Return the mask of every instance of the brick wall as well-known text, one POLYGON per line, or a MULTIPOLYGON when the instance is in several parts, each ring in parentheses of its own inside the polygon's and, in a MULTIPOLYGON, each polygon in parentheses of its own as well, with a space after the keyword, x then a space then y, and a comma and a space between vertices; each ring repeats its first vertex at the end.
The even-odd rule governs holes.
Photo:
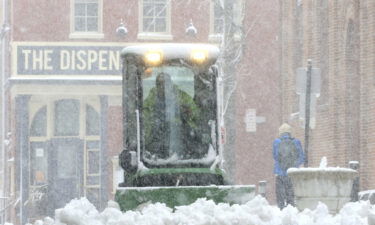
MULTIPOLYGON (((298 99, 296 94, 292 92, 296 66, 306 66, 307 59, 311 58, 314 66, 322 69, 322 86, 321 95, 317 103, 317 121, 316 126, 311 133, 309 151, 309 166, 318 166, 322 156, 327 156, 329 166, 337 166, 346 167, 351 160, 360 160, 361 186, 362 190, 375 188, 374 170, 375 148, 375 119, 374 114, 375 104, 374 79, 375 75, 374 60, 375 45, 374 28, 374 1, 363 0, 329 1, 324 0, 310 1, 301 1, 302 7, 302 18, 303 40, 300 46, 296 40, 299 23, 292 23, 298 13, 294 10, 299 7, 294 0, 282 2, 282 45, 281 60, 283 88, 283 118, 287 119, 298 99), (296 55, 298 47, 302 47, 302 55, 296 55)), ((305 131, 301 128, 297 128, 296 136, 303 138, 305 131)), ((292 120, 291 124, 296 125, 298 121, 292 120)))
MULTIPOLYGON (((71 1, 51 1, 37 0, 33 1, 22 0, 18 1, 13 1, 12 6, 11 20, 12 28, 12 41, 19 41, 76 41, 89 40, 87 41, 134 42, 148 42, 151 40, 146 40, 142 41, 137 39, 138 29, 138 23, 139 1, 130 0, 118 1, 107 1, 103 0, 103 30, 104 38, 91 40, 85 39, 69 39, 70 29, 70 6, 71 1), (125 40, 118 37, 115 31, 121 21, 122 18, 129 32, 125 40)), ((207 42, 209 33, 210 1, 203 1, 195 0, 185 1, 171 0, 171 32, 174 38, 173 41, 178 42, 207 42), (198 35, 194 40, 185 36, 185 29, 189 23, 191 18, 194 22, 194 26, 198 29, 198 35)))
POLYGON ((274 199, 274 181, 273 168, 272 145, 273 139, 278 135, 278 128, 281 122, 280 109, 281 104, 279 70, 280 72, 279 57, 279 47, 280 7, 277 1, 269 1, 247 0, 246 7, 244 25, 246 35, 243 51, 243 61, 237 66, 237 87, 235 96, 236 106, 236 142, 235 146, 236 158, 236 183, 243 184, 258 184, 259 180, 267 180, 267 196, 272 202, 274 199), (255 109, 257 117, 265 118, 264 122, 256 124, 256 131, 247 131, 245 120, 247 109, 255 109))

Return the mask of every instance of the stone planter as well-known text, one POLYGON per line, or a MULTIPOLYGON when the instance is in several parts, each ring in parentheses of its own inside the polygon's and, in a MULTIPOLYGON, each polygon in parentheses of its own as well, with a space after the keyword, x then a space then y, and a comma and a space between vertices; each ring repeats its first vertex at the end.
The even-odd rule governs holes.
POLYGON ((301 168, 300 169, 294 168, 288 170, 288 175, 291 179, 293 184, 295 195, 295 202, 298 209, 302 211, 306 208, 313 210, 315 209, 319 202, 326 204, 332 214, 337 213, 342 207, 346 203, 350 201, 350 196, 354 178, 356 177, 358 172, 354 170, 345 168, 331 168, 301 168))

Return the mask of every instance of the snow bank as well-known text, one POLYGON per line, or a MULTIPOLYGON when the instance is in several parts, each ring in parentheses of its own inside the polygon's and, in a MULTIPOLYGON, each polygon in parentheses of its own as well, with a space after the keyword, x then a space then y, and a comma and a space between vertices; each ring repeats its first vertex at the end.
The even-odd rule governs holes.
POLYGON ((124 213, 120 211, 117 204, 111 201, 103 212, 98 212, 92 204, 85 198, 78 199, 73 200, 63 208, 56 210, 55 221, 48 217, 42 221, 36 221, 34 225, 62 225, 66 224, 71 225, 368 225, 372 225, 375 218, 375 208, 368 201, 364 201, 346 204, 337 215, 333 215, 329 214, 327 206, 320 203, 315 210, 306 209, 300 213, 295 207, 289 206, 285 208, 281 211, 275 206, 269 204, 266 199, 260 196, 256 196, 253 200, 241 205, 216 204, 212 201, 203 199, 199 199, 194 203, 188 206, 180 206, 173 210, 160 203, 146 205, 137 211, 128 211, 124 213))

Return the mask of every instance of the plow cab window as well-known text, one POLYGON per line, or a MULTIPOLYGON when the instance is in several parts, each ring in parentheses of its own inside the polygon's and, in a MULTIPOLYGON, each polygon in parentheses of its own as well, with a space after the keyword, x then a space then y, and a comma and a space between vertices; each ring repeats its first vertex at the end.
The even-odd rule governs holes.
POLYGON ((203 99, 205 99, 209 96, 199 96, 206 93, 199 90, 199 84, 204 75, 195 73, 193 69, 183 66, 163 66, 147 68, 144 73, 143 86, 143 106, 142 115, 144 139, 144 145, 143 160, 150 164, 158 165, 161 164, 192 163, 204 160, 208 161, 212 161, 216 154, 213 148, 212 141, 213 129, 215 117, 209 118, 204 115, 205 108, 203 99))

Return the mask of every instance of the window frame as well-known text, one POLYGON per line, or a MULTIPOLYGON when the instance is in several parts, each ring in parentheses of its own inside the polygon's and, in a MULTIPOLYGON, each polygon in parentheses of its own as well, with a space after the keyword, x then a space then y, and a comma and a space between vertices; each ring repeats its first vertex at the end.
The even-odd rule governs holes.
POLYGON ((210 2, 210 15, 209 32, 209 40, 212 41, 217 42, 223 39, 223 33, 215 33, 215 23, 216 19, 215 14, 215 4, 219 4, 218 1, 220 0, 213 0, 211 1, 210 2))
MULTIPOLYGON (((209 33, 209 38, 208 36, 209 41, 214 42, 221 42, 223 37, 223 33, 219 33, 215 33, 215 19, 216 21, 215 14, 215 4, 219 4, 219 0, 211 0, 210 3, 210 12, 209 33)), ((243 0, 234 0, 233 7, 234 13, 235 11, 233 19, 236 24, 238 24, 242 23, 244 15, 245 1, 243 0)), ((241 40, 241 34, 237 31, 234 35, 235 41, 237 41, 241 40)), ((223 32, 225 28, 223 26, 223 32)), ((223 23, 225 22, 224 20, 223 23)))
POLYGON ((77 0, 70 0, 70 22, 70 31, 69 38, 72 39, 86 38, 93 39, 100 39, 104 38, 103 29, 103 0, 97 0, 98 6, 98 30, 96 31, 75 31, 75 21, 76 23, 75 16, 75 4, 77 0))
POLYGON ((144 17, 143 12, 144 4, 144 0, 140 0, 139 3, 139 16, 138 21, 139 19, 138 28, 138 33, 137 38, 141 40, 173 40, 173 37, 171 33, 171 0, 166 0, 167 7, 166 10, 166 31, 164 32, 148 32, 143 30, 143 25, 144 17))

